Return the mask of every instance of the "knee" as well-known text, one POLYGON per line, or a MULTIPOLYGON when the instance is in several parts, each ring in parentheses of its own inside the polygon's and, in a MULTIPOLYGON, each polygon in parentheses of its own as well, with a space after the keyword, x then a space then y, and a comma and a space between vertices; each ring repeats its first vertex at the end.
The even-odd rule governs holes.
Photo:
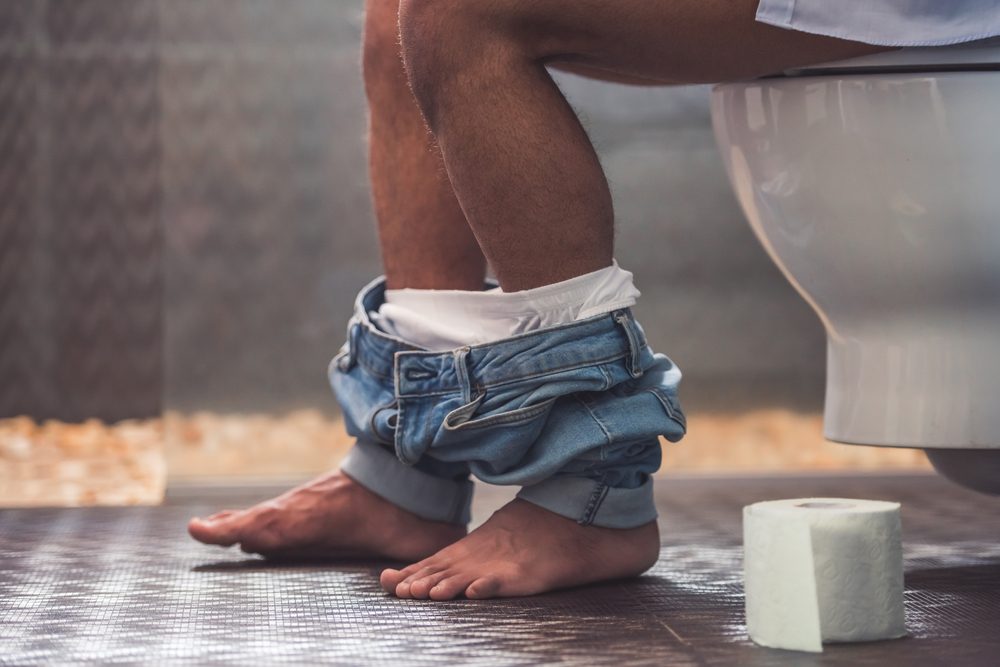
POLYGON ((403 62, 411 89, 431 129, 434 130, 440 98, 448 94, 449 86, 456 82, 468 89, 484 83, 489 77, 486 68, 495 66, 515 48, 508 31, 504 29, 503 3, 485 3, 480 0, 400 0, 399 15, 399 31, 403 62))
POLYGON ((404 65, 411 82, 420 88, 448 75, 462 63, 464 48, 470 36, 464 31, 470 30, 471 15, 478 0, 400 0, 399 15, 399 33, 404 65))
POLYGON ((371 95, 374 87, 398 79, 404 79, 404 74, 400 54, 398 19, 399 0, 366 0, 362 52, 362 70, 366 88, 371 95))

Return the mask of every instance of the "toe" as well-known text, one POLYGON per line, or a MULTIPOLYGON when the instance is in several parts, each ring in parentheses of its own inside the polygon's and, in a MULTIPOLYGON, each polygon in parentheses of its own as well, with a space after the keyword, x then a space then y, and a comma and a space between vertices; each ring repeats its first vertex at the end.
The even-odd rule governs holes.
POLYGON ((445 578, 432 587, 429 592, 430 599, 438 601, 449 600, 453 599, 461 595, 468 586, 474 577, 465 573, 459 573, 445 578))
POLYGON ((499 594, 501 586, 501 582, 499 578, 493 577, 481 577, 472 582, 466 589, 465 594, 469 599, 485 599, 495 597, 499 594))
POLYGON ((428 565, 419 568, 404 578, 401 583, 411 584, 418 580, 430 575, 441 569, 433 566, 434 565, 428 565))
POLYGON ((434 564, 429 564, 421 567, 398 583, 395 589, 395 594, 400 598, 419 597, 412 591, 412 585, 417 581, 425 577, 430 575, 439 570, 434 564))
POLYGON ((390 568, 384 569, 380 576, 380 583, 385 591, 394 594, 397 587, 400 583, 425 566, 420 562, 410 565, 400 570, 390 568))
POLYGON ((379 578, 381 587, 388 593, 393 593, 396 586, 402 579, 401 571, 391 568, 386 568, 381 573, 379 578))
POLYGON ((427 599, 431 589, 448 576, 450 572, 446 570, 442 570, 426 575, 415 580, 410 583, 410 593, 412 597, 422 599, 427 599))
POLYGON ((189 534, 195 539, 203 543, 224 546, 230 546, 238 541, 242 525, 242 514, 237 512, 228 514, 219 518, 211 517, 207 519, 193 518, 188 525, 189 534))
POLYGON ((247 553, 256 554, 272 553, 279 550, 290 550, 298 545, 284 538, 280 532, 270 525, 259 525, 259 523, 252 523, 242 530, 239 538, 241 550, 247 553))
POLYGON ((406 599, 412 597, 410 589, 410 583, 405 580, 396 585, 393 593, 397 598, 406 599))

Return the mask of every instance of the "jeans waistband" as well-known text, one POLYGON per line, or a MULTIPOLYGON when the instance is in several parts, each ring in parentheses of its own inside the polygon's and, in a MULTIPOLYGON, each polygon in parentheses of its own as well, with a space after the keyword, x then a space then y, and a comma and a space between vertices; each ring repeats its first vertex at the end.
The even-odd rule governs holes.
POLYGON ((367 313, 377 310, 384 300, 385 278, 381 275, 363 288, 356 299, 354 313, 348 326, 348 344, 338 362, 346 369, 359 362, 373 375, 394 382, 398 396, 430 395, 477 387, 488 387, 564 370, 607 363, 623 358, 633 377, 641 377, 643 365, 652 355, 641 330, 628 307, 583 320, 533 331, 497 341, 444 352, 431 352, 412 345, 377 328, 367 313))

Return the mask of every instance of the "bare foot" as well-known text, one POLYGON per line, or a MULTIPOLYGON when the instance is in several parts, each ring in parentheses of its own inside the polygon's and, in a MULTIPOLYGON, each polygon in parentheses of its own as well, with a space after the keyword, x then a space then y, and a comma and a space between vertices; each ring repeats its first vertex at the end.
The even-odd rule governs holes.
POLYGON ((463 527, 423 519, 392 504, 339 472, 327 474, 246 510, 225 510, 205 519, 193 518, 187 527, 192 537, 207 544, 230 546, 238 543, 243 551, 281 560, 328 560, 340 558, 373 557, 407 561, 425 557, 462 537, 467 532, 463 527))
POLYGON ((464 538, 429 557, 401 570, 387 569, 381 573, 381 584, 386 591, 402 598, 452 599, 462 595, 475 599, 532 595, 555 589, 638 575, 650 568, 657 560, 659 553, 659 536, 656 521, 627 530, 584 526, 525 501, 515 499, 495 513, 487 522, 464 538))

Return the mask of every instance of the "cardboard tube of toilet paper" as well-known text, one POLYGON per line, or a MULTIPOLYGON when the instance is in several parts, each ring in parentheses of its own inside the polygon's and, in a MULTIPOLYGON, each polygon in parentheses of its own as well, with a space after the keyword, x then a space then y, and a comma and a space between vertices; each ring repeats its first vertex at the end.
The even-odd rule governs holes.
POLYGON ((900 505, 892 502, 831 498, 810 498, 762 502, 744 507, 744 573, 747 628, 752 641, 767 647, 821 652, 823 643, 879 640, 905 636, 900 505))

